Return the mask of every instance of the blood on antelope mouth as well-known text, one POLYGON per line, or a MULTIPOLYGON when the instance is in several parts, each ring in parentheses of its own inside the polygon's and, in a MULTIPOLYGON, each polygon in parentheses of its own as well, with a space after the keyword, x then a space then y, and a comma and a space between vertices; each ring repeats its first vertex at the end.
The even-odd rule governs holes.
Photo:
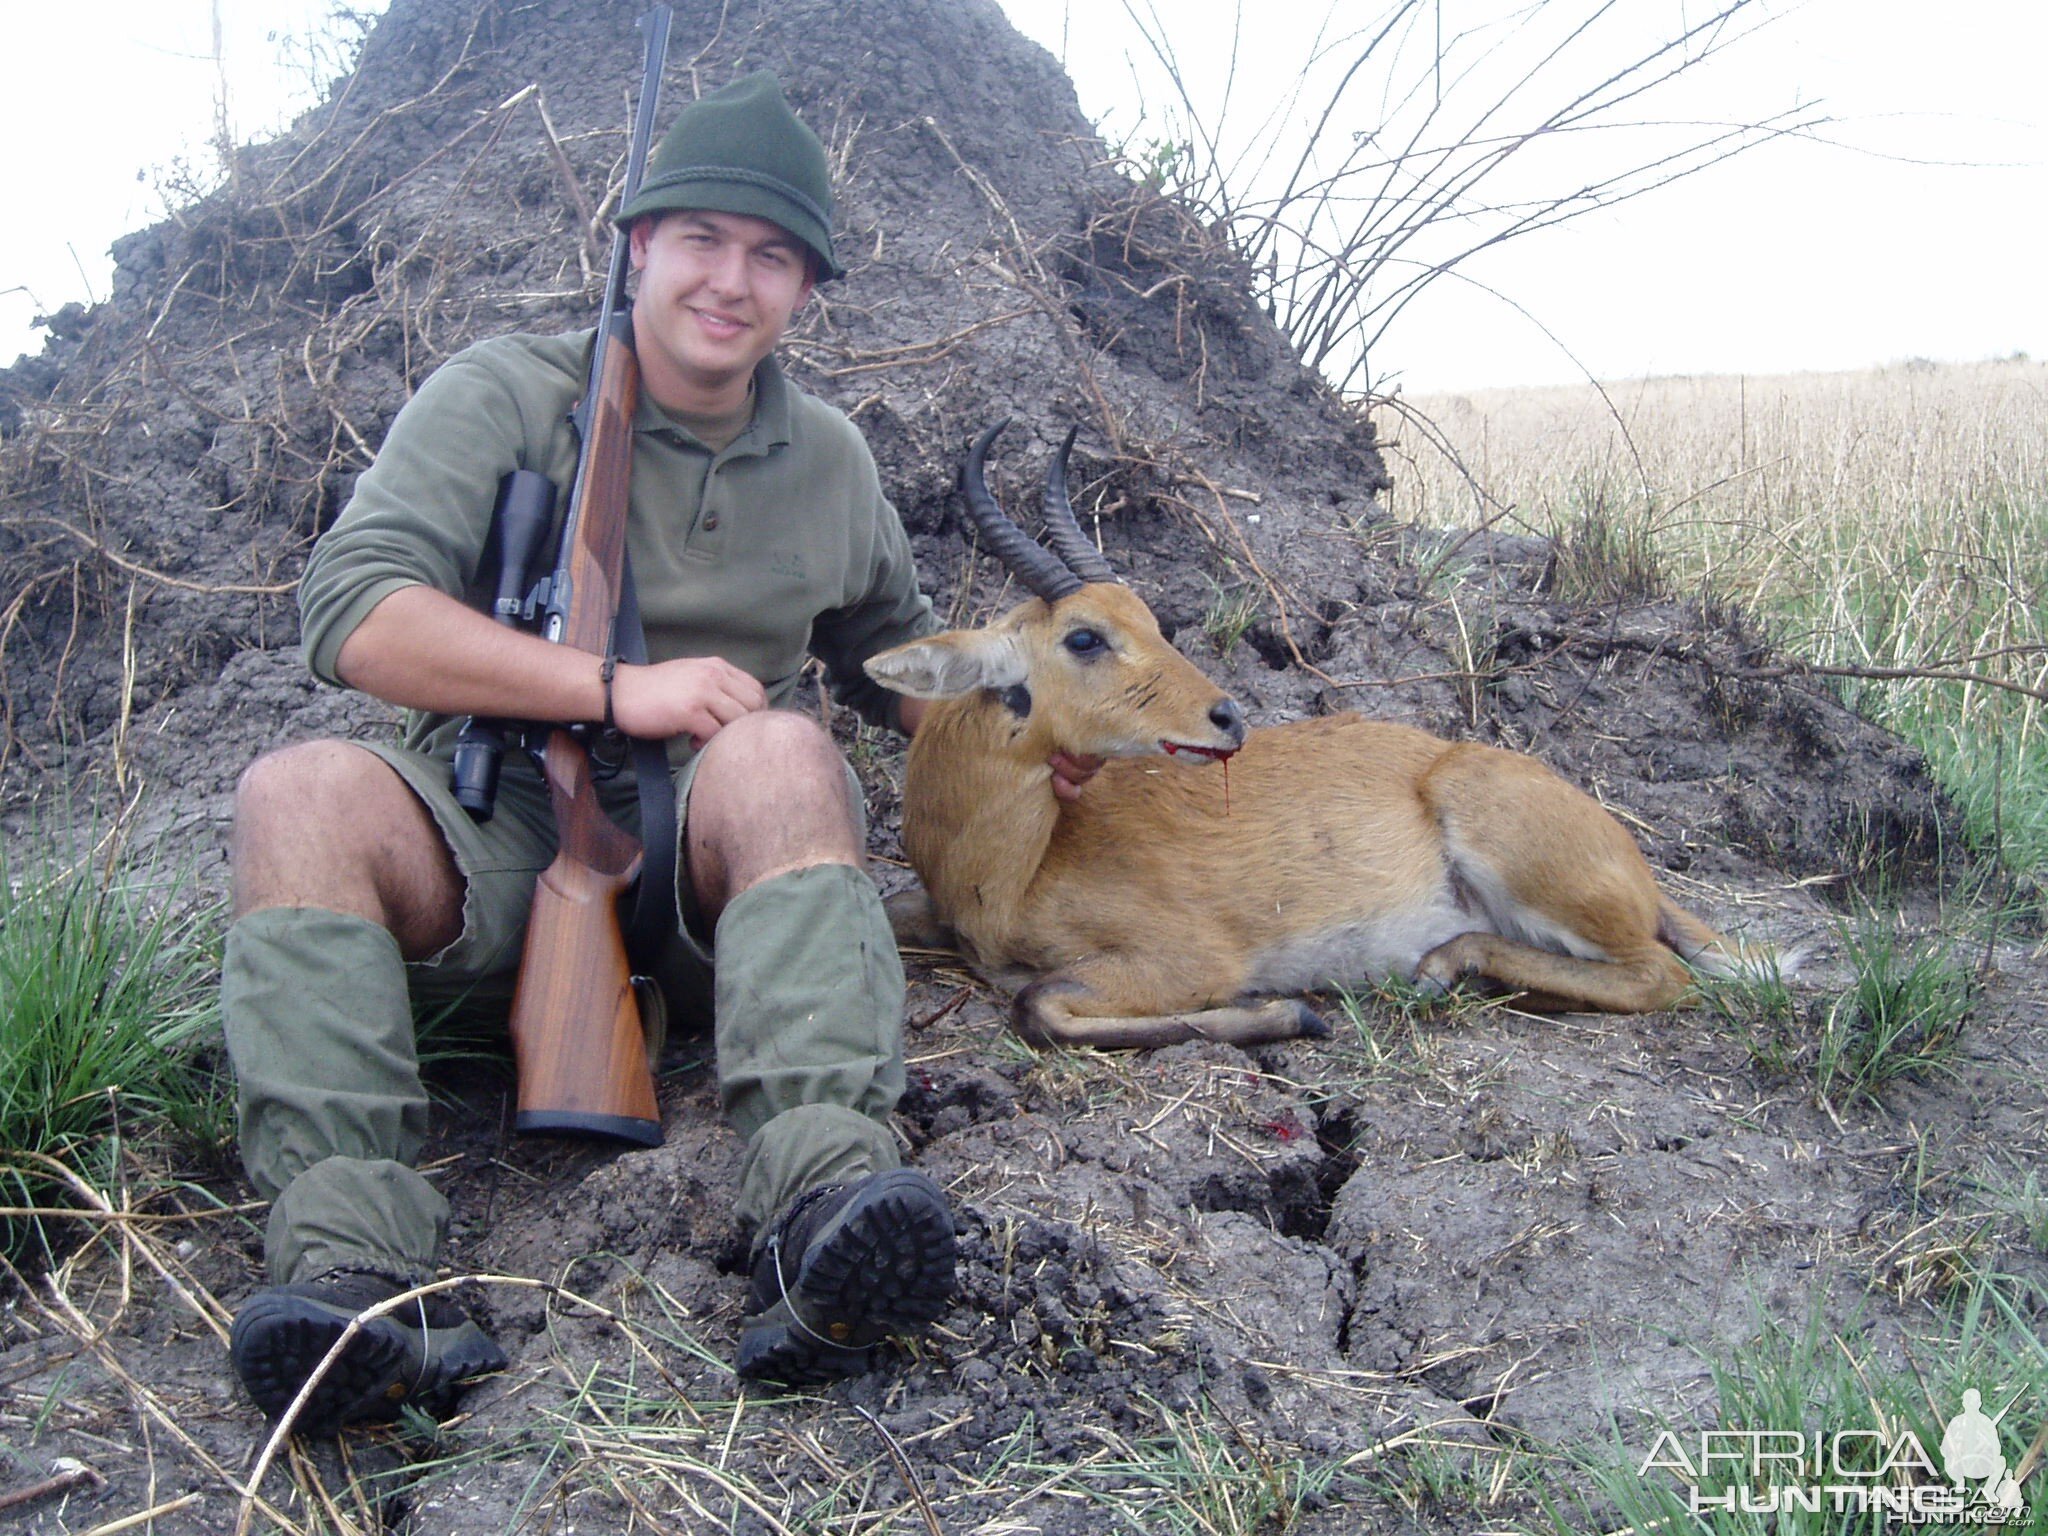
POLYGON ((1160 745, 1164 753, 1171 755, 1187 754, 1225 763, 1238 749, 1220 749, 1162 740, 1160 745))

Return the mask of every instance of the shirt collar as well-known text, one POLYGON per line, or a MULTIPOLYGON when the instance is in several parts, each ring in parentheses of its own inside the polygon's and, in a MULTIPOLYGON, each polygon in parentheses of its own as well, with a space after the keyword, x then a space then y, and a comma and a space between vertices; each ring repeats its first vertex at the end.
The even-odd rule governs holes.
MULTIPOLYGON (((758 365, 754 376, 755 404, 752 420, 723 452, 727 455, 764 455, 791 442, 793 404, 792 389, 772 354, 758 365)), ((689 434, 644 391, 639 396, 635 422, 635 432, 665 432, 689 434)))
POLYGON ((771 355, 758 364, 755 376, 756 408, 754 419, 741 440, 755 434, 759 451, 789 445, 792 431, 792 391, 775 358, 771 355))

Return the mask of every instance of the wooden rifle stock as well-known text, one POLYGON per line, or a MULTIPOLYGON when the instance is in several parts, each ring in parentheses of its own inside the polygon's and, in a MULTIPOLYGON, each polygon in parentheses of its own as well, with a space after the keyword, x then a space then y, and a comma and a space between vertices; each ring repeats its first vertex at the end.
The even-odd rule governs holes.
POLYGON ((519 1087, 515 1127, 523 1132, 600 1136, 658 1146, 661 1133, 643 1025, 617 913, 617 900, 641 869, 641 845, 607 818, 592 787, 588 752, 567 731, 555 731, 544 748, 544 763, 561 839, 559 852, 536 886, 511 1020, 519 1087))
MULTIPOLYGON (((558 854, 536 886, 510 1022, 519 1084, 515 1129, 524 1132, 600 1136, 651 1146, 661 1143, 661 1131, 643 1024, 617 911, 617 899, 641 870, 641 845, 608 818, 598 798, 588 750, 567 728, 550 731, 541 755, 559 833, 558 854)), ((578 414, 582 445, 545 626, 546 637, 602 658, 613 654, 622 583, 639 378, 624 293, 628 238, 622 229, 615 238, 606 302, 595 339, 589 384, 578 414)), ((645 17, 647 60, 629 162, 625 199, 633 197, 645 159, 669 23, 669 8, 659 5, 645 17)))

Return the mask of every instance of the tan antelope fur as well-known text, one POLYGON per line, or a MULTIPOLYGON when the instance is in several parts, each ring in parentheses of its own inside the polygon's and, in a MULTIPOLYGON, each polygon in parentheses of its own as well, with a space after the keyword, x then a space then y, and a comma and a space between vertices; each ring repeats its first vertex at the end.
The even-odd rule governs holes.
POLYGON ((1030 1042, 1149 1048, 1200 1037, 1244 1044, 1328 1033, 1320 1017, 1287 993, 1396 976, 1440 988, 1469 977, 1543 1011, 1647 1012, 1681 1003, 1692 989, 1684 958, 1713 972, 1738 968, 1737 947, 1663 896, 1634 840, 1591 798, 1530 757, 1347 713, 1247 732, 1237 704, 1165 641, 1153 616, 1074 526, 1063 473, 1071 432, 1048 478, 1048 552, 1004 519, 986 490, 982 463, 999 424, 975 443, 962 482, 983 538, 1037 595, 982 630, 948 632, 876 655, 866 669, 884 687, 935 703, 910 744, 904 795, 904 846, 925 890, 891 903, 900 939, 917 944, 949 939, 986 971, 1036 976, 1015 998, 1013 1025, 1030 1042), (1072 804, 1054 798, 1047 759, 1053 750, 1110 758, 1072 804))

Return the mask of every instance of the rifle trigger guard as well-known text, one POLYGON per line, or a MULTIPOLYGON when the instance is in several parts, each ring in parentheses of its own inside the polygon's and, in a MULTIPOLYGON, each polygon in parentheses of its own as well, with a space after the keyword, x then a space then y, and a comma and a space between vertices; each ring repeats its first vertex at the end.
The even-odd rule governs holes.
POLYGON ((579 738, 592 764, 593 778, 604 781, 613 778, 625 767, 631 756, 632 739, 616 728, 606 729, 592 724, 580 723, 570 727, 571 734, 579 738))

